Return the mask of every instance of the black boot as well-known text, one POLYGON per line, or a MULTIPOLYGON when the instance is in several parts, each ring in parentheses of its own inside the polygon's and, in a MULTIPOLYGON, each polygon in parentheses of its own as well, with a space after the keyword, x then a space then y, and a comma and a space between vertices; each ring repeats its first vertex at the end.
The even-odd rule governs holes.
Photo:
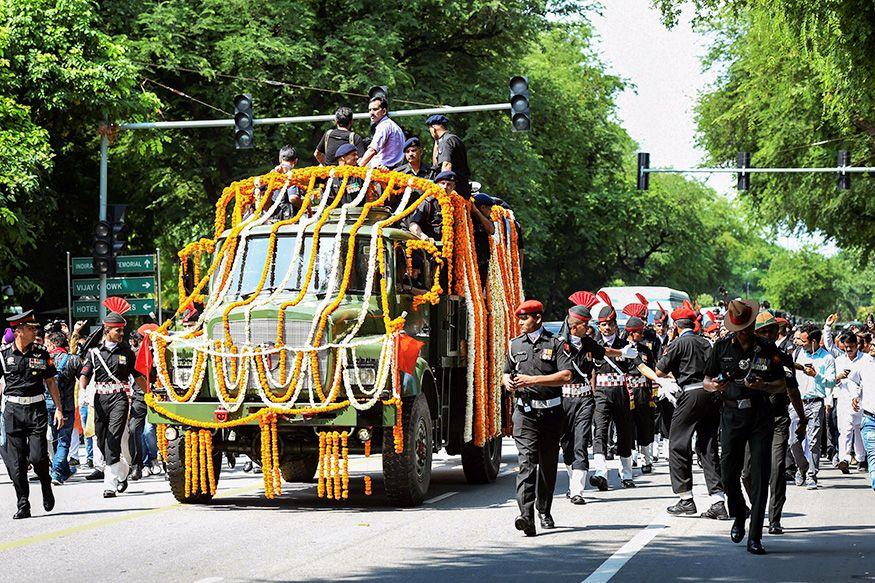
POLYGON ((694 500, 691 498, 679 500, 676 504, 667 508, 668 513, 675 516, 688 515, 694 515, 697 513, 697 509, 694 500))

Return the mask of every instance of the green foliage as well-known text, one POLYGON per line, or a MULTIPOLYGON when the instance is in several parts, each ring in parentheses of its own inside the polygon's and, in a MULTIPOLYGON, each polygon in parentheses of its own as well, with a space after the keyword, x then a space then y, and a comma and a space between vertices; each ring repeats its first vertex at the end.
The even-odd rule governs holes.
POLYGON ((774 308, 788 311, 804 317, 819 318, 838 309, 840 303, 842 283, 844 274, 840 262, 830 260, 811 248, 804 248, 798 251, 784 251, 777 254, 772 260, 768 270, 761 282, 774 308))

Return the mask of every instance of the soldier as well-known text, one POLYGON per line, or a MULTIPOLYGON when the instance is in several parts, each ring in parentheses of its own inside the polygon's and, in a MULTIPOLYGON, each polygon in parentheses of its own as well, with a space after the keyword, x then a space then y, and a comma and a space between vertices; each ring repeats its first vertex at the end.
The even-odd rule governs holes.
POLYGON ((28 463, 32 466, 40 481, 43 499, 43 507, 48 513, 54 508, 55 502, 52 490, 47 440, 48 418, 44 388, 47 387, 55 407, 53 423, 59 430, 64 424, 65 420, 59 391, 54 377, 57 373, 52 358, 44 347, 36 345, 34 341, 39 327, 32 310, 6 318, 14 332, 14 341, 0 350, 0 378, 4 379, 3 398, 3 429, 5 436, 4 461, 17 496, 17 510, 12 519, 22 519, 31 517, 29 498, 28 463))
POLYGON ((423 150, 419 137, 413 136, 405 142, 403 150, 406 162, 397 168, 396 171, 426 179, 430 177, 433 173, 432 166, 423 162, 422 156, 423 150))
POLYGON ((626 384, 626 373, 642 363, 635 348, 625 339, 619 337, 615 311, 607 294, 600 291, 598 295, 605 303, 598 313, 599 334, 596 342, 607 348, 621 349, 621 356, 614 358, 608 356, 594 361, 593 383, 596 391, 594 420, 595 430, 593 450, 594 454, 593 464, 596 472, 589 479, 590 484, 602 491, 608 490, 606 457, 608 450, 609 426, 611 421, 615 423, 617 434, 617 450, 621 463, 621 483, 624 488, 636 487, 633 479, 631 454, 634 443, 632 415, 635 400, 630 398, 626 384))
POLYGON ((503 379, 506 388, 514 394, 515 404, 513 415, 513 436, 519 452, 519 467, 516 495, 521 514, 515 519, 515 527, 527 536, 535 536, 534 509, 537 508, 542 528, 548 529, 556 527, 550 512, 555 484, 562 419, 562 396, 561 387, 572 379, 571 366, 560 341, 542 326, 543 304, 536 300, 526 300, 515 311, 522 333, 511 341, 506 360, 503 379))
MULTIPOLYGON (((627 339, 630 343, 637 350, 642 366, 630 370, 627 376, 627 386, 631 390, 635 405, 632 416, 635 432, 635 439, 639 453, 643 456, 644 461, 641 467, 642 474, 650 474, 653 470, 653 446, 655 431, 655 413, 656 404, 653 398, 653 382, 658 379, 653 371, 655 364, 655 356, 650 346, 645 341, 644 334, 645 322, 639 315, 629 317, 625 325, 627 339)), ((633 304, 636 308, 643 308, 645 316, 647 305, 633 304)), ((624 312, 630 307, 626 306, 624 312)))
POLYGON ((660 378, 672 375, 679 389, 670 427, 669 469, 673 490, 681 500, 666 510, 673 515, 694 515, 697 511, 692 492, 692 450, 693 434, 696 434, 696 454, 702 465, 712 506, 700 516, 713 519, 727 519, 718 455, 719 401, 714 395, 705 391, 702 383, 711 346, 707 339, 694 333, 696 314, 690 306, 686 305, 673 311, 671 316, 678 334, 656 365, 656 373, 660 378))
MULTIPOLYGON (((791 402, 800 419, 804 420, 804 409, 795 376, 793 358, 779 348, 778 352, 782 360, 787 388, 787 394, 774 394, 770 396, 774 425, 772 440, 771 467, 769 482, 769 535, 779 535, 784 533, 781 523, 782 512, 786 497, 786 454, 788 446, 790 421, 788 407, 791 402)), ((755 327, 756 334, 778 345, 779 324, 770 311, 762 311, 757 317, 755 327)), ((753 490, 751 476, 751 457, 749 446, 745 454, 745 468, 742 474, 742 480, 749 499, 753 500, 753 490)), ((800 423, 796 430, 798 435, 804 436, 806 431, 805 423, 800 423)))
POLYGON ((786 392, 785 374, 780 354, 774 343, 753 333, 759 305, 754 300, 733 300, 728 303, 724 326, 733 334, 718 341, 711 351, 705 369, 704 387, 707 392, 719 392, 723 394, 723 407, 721 417, 721 472, 728 496, 729 510, 734 519, 730 539, 737 544, 744 538, 747 507, 743 497, 740 479, 744 463, 745 447, 749 445, 751 462, 751 519, 747 547, 749 553, 760 555, 765 553, 761 540, 770 473, 774 418, 768 393, 786 392))
POLYGON ((605 347, 596 342, 588 332, 591 315, 589 308, 597 303, 596 296, 590 292, 577 292, 569 298, 576 303, 581 302, 568 310, 568 316, 560 336, 572 368, 572 381, 562 387, 562 403, 564 415, 563 432, 561 439, 563 458, 569 478, 569 488, 568 495, 573 504, 581 505, 586 503, 583 494, 585 487, 585 478, 589 469, 588 455, 587 451, 591 440, 591 429, 595 405, 590 378, 594 367, 593 359, 602 359, 607 355, 617 358, 622 356, 622 350, 605 347))
POLYGON ((122 455, 124 449, 129 459, 127 428, 130 400, 130 378, 133 377, 135 382, 144 393, 148 390, 145 378, 135 367, 135 357, 130 347, 124 340, 124 330, 126 322, 122 315, 132 307, 124 299, 112 297, 106 300, 105 305, 111 310, 103 320, 104 338, 100 346, 89 350, 85 358, 79 385, 86 388, 93 375, 95 387, 94 403, 96 444, 105 458, 103 498, 114 498, 117 492, 125 492, 128 484, 129 463, 122 455))

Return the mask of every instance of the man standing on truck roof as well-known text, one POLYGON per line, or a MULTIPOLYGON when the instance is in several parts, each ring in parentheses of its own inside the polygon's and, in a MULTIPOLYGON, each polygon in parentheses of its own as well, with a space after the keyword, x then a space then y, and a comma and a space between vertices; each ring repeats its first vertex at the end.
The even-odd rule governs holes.
POLYGON ((536 300, 526 300, 514 311, 519 320, 522 334, 511 341, 504 368, 504 386, 514 394, 515 404, 513 415, 513 436, 519 452, 519 469, 516 493, 520 514, 515 521, 515 527, 527 536, 535 536, 534 511, 537 507, 542 528, 548 529, 556 527, 550 512, 555 485, 562 420, 562 386, 572 380, 571 366, 560 340, 542 326, 543 304, 536 300))
POLYGON ((321 165, 337 165, 336 151, 340 146, 345 144, 354 146, 360 158, 365 152, 363 137, 352 131, 353 117, 352 109, 346 106, 340 106, 335 113, 335 129, 327 130, 321 138, 313 154, 321 165))
POLYGON ((403 148, 405 141, 403 130, 388 115, 388 103, 385 97, 378 95, 369 101, 368 110, 371 121, 375 128, 373 137, 363 156, 359 161, 359 166, 368 166, 372 168, 384 167, 393 169, 404 161, 403 148))
POLYGON ((471 196, 470 172, 465 145, 460 138, 448 131, 449 120, 445 115, 435 114, 426 119, 426 124, 430 134, 435 142, 433 152, 433 166, 437 172, 453 171, 456 176, 456 190, 459 195, 467 199, 471 196))

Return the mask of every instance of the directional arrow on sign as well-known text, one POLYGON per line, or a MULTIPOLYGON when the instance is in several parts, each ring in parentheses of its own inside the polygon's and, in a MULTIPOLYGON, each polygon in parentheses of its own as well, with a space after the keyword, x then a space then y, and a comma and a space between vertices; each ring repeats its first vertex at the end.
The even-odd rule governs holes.
MULTIPOLYGON (((116 272, 120 274, 137 273, 152 273, 155 269, 155 260, 154 255, 134 255, 118 256, 116 259, 116 272)), ((72 261, 72 275, 76 276, 87 275, 94 275, 91 257, 74 257, 72 261)))
MULTIPOLYGON (((150 294, 156 291, 155 278, 151 276, 143 277, 125 277, 107 278, 107 295, 150 294)), ((90 279, 81 279, 73 281, 73 295, 78 296, 95 296, 99 295, 99 280, 95 278, 90 279)))
MULTIPOLYGON (((94 318, 98 317, 99 311, 99 302, 96 300, 78 300, 73 302, 73 318, 94 318)), ((148 315, 155 310, 155 302, 151 299, 137 299, 133 298, 128 300, 132 307, 130 311, 125 315, 136 316, 148 315)))

